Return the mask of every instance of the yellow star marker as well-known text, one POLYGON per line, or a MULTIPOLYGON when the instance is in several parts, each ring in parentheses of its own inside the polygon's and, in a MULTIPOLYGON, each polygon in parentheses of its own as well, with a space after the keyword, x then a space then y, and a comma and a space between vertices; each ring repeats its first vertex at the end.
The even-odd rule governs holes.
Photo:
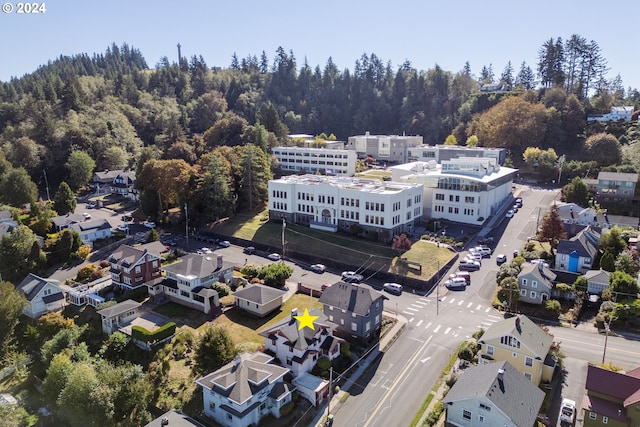
POLYGON ((298 329, 299 330, 305 327, 309 327, 310 329, 315 330, 314 326, 313 321, 320 317, 316 316, 310 315, 307 308, 305 308, 304 315, 298 315, 293 317, 299 322, 298 329))

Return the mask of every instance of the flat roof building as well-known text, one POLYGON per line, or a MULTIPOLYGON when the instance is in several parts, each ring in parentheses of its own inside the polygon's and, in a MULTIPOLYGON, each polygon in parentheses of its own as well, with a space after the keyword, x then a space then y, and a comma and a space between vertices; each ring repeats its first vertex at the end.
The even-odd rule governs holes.
POLYGON ((362 159, 369 155, 376 159, 380 163, 397 164, 407 162, 406 154, 409 147, 415 147, 423 144, 423 136, 387 135, 371 135, 368 131, 364 135, 352 136, 348 138, 347 149, 355 150, 358 158, 362 159))
POLYGON ((355 169, 357 158, 355 152, 351 150, 327 148, 289 147, 282 146, 272 148, 272 153, 278 161, 283 172, 295 172, 318 173, 325 175, 353 176, 355 173, 355 169))

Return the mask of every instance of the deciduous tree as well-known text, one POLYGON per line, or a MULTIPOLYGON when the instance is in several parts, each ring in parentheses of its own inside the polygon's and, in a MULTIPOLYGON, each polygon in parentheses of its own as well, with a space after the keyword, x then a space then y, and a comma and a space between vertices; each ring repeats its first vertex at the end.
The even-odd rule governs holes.
POLYGON ((230 335, 225 329, 217 327, 207 327, 198 341, 195 352, 195 360, 196 364, 195 369, 200 373, 209 373, 220 368, 225 364, 231 361, 236 355, 237 351, 234 343, 230 335))
POLYGON ((24 296, 19 293, 15 288, 12 283, 5 281, 0 281, 0 319, 3 319, 0 323, 0 360, 12 346, 12 342, 14 337, 14 331, 19 321, 20 316, 24 307, 26 306, 27 302, 24 296))
POLYGON ((587 184, 579 177, 576 177, 571 180, 571 182, 562 188, 562 193, 565 201, 569 203, 575 203, 580 206, 584 207, 588 206, 590 196, 587 184))
POLYGON ((36 202, 38 193, 37 188, 24 168, 20 167, 9 170, 0 177, 0 201, 14 207, 20 207, 26 204, 32 204, 36 202))
POLYGON ((565 238, 566 234, 564 230, 563 224, 559 216, 558 207, 554 204, 551 208, 550 212, 544 217, 540 225, 540 228, 537 236, 540 241, 549 243, 551 248, 552 253, 557 247, 559 240, 565 238))
POLYGON ((86 152, 80 151, 73 151, 69 156, 64 166, 67 172, 67 177, 66 181, 72 190, 76 191, 80 188, 88 184, 92 177, 93 172, 96 166, 95 161, 86 152))
POLYGON ((622 158, 622 153, 620 144, 616 137, 613 135, 605 133, 598 133, 587 138, 585 144, 589 158, 595 160, 601 167, 620 163, 622 158))

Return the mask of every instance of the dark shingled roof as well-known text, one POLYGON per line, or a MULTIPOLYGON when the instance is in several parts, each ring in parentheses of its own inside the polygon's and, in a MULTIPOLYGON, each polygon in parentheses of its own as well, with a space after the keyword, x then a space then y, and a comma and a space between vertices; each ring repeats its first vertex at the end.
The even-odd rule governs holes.
POLYGON ((32 273, 30 273, 25 279, 16 286, 16 290, 23 294, 28 301, 32 301, 44 287, 48 284, 52 284, 57 287, 59 287, 59 281, 55 280, 48 279, 42 278, 32 273))
POLYGON ((588 227, 579 232, 576 236, 568 240, 564 239, 558 242, 557 253, 564 254, 570 254, 575 250, 580 257, 595 258, 597 251, 599 236, 591 227, 588 227))
POLYGON ((379 299, 389 299, 379 292, 367 286, 362 286, 352 283, 338 282, 324 290, 319 300, 320 303, 355 313, 361 316, 366 316, 369 311, 372 304, 379 299))
POLYGON ((459 401, 474 400, 480 397, 485 397, 497 407, 517 426, 530 426, 534 424, 543 401, 545 394, 507 361, 474 366, 466 370, 449 391, 444 400, 445 404, 459 401), (501 368, 504 372, 502 380, 498 379, 501 368))

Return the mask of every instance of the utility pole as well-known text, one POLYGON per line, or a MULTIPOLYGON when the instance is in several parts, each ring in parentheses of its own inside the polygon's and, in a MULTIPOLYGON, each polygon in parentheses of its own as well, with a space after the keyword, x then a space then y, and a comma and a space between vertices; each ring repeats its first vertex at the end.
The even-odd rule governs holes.
POLYGON ((186 201, 184 206, 185 212, 185 216, 186 221, 185 229, 186 243, 187 251, 189 248, 189 238, 188 215, 188 205, 186 201))
POLYGON ((329 386, 328 405, 327 414, 329 417, 330 413, 330 407, 332 396, 332 379, 333 369, 334 368, 330 367, 330 373, 329 386))
POLYGON ((43 169, 43 172, 46 186, 47 200, 48 202, 50 199, 49 186, 47 177, 46 173, 46 169, 43 169))

